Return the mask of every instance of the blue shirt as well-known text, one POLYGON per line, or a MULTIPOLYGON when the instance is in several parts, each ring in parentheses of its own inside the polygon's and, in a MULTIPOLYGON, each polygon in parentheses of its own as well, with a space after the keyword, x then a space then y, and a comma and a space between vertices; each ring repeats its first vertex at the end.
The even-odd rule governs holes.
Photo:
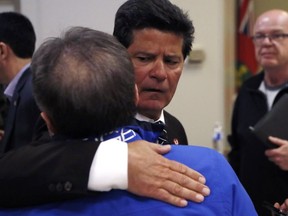
MULTIPOLYGON (((4 210, 0 212, 0 216, 8 215, 13 216, 19 215, 24 216, 49 216, 53 215, 62 216, 96 215, 107 216, 158 216, 165 215, 163 216, 175 215, 179 216, 183 215, 204 216, 256 216, 257 214, 251 201, 248 195, 241 184, 236 175, 226 160, 221 154, 209 148, 196 146, 173 146, 171 151, 164 156, 170 159, 175 160, 185 164, 200 172, 206 177, 207 185, 211 190, 211 194, 205 198, 205 202, 199 203, 189 202, 188 206, 183 208, 173 206, 169 204, 156 200, 137 196, 122 190, 113 190, 109 192, 97 193, 97 195, 76 200, 50 204, 34 207, 9 210, 4 210)), ((144 134, 152 134, 146 132, 141 129, 144 134)), ((115 133, 117 138, 119 134, 115 133)))
POLYGON ((5 89, 4 93, 6 97, 10 100, 12 99, 15 89, 18 83, 18 82, 26 69, 30 66, 30 63, 29 63, 25 65, 17 74, 8 85, 5 89))

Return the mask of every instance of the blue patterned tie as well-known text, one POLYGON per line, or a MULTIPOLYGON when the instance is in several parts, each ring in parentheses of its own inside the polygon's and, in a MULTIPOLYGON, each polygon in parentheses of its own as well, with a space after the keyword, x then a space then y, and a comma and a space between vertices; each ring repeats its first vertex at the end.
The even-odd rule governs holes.
POLYGON ((157 143, 162 145, 167 144, 168 144, 168 139, 167 132, 165 128, 165 124, 161 121, 156 121, 158 122, 153 123, 153 127, 157 129, 156 130, 160 131, 160 134, 158 138, 157 143))

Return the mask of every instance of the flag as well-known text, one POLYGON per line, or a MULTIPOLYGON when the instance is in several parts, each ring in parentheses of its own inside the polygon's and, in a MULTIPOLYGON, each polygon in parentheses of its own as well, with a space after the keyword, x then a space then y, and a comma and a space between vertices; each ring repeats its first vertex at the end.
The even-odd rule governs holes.
POLYGON ((253 0, 238 0, 237 9, 237 34, 236 42, 237 40, 236 49, 236 89, 238 90, 244 81, 252 75, 256 74, 258 70, 258 64, 256 60, 253 41, 251 37, 253 33, 254 15, 254 7, 253 0))

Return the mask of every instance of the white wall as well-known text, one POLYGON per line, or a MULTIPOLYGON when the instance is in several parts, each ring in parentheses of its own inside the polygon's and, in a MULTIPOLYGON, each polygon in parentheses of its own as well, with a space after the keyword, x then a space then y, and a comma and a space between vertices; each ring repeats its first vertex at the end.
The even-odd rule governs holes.
POLYGON ((195 40, 194 44, 195 48, 201 47, 204 50, 206 57, 203 63, 199 64, 187 64, 184 70, 175 96, 172 103, 168 106, 168 110, 179 118, 184 125, 189 139, 189 143, 208 146, 212 146, 213 127, 215 122, 219 121, 224 125, 224 118, 223 113, 224 107, 224 62, 223 58, 224 46, 223 36, 224 32, 224 23, 223 19, 224 1, 220 0, 172 0, 179 6, 188 10, 190 17, 193 21, 195 28, 195 40))
MULTIPOLYGON (((224 0, 171 0, 187 11, 188 11, 196 29, 195 40, 194 46, 202 48, 206 54, 206 58, 204 62, 198 65, 186 63, 176 94, 172 102, 167 109, 181 120, 186 130, 190 144, 213 146, 211 141, 214 122, 219 121, 225 124, 224 113, 224 46, 224 0)), ((37 43, 38 45, 47 37, 56 36, 65 28, 76 25, 81 25, 112 33, 114 19, 114 15, 117 9, 125 0, 87 0, 83 1, 75 0, 21 0, 21 12, 29 17, 33 23, 38 37, 37 43)))
POLYGON ((53 36, 58 36, 65 28, 78 25, 93 28, 104 31, 108 33, 112 33, 114 21, 114 16, 116 11, 119 7, 125 0, 87 0, 83 1, 75 0, 21 0, 21 12, 29 17, 33 23, 35 30, 37 34, 37 45, 41 44, 45 38, 53 36))

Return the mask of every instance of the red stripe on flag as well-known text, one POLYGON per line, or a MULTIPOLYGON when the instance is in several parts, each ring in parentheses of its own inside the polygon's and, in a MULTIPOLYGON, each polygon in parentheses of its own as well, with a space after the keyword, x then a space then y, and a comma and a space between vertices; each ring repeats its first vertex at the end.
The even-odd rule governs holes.
POLYGON ((258 65, 256 60, 255 57, 254 45, 251 38, 246 35, 242 34, 238 34, 237 47, 237 54, 238 60, 240 63, 245 65, 252 74, 254 74, 256 73, 258 69, 258 65))
POLYGON ((237 6, 239 7, 238 15, 238 30, 240 26, 240 24, 244 18, 246 12, 248 8, 249 0, 243 0, 239 2, 242 2, 238 4, 241 4, 237 6))
POLYGON ((250 36, 252 32, 252 28, 251 27, 254 21, 253 18, 254 18, 253 13, 254 13, 253 8, 253 2, 250 0, 240 0, 238 1, 237 24, 237 29, 236 57, 237 57, 236 76, 237 90, 245 80, 245 79, 254 74, 258 73, 258 64, 255 57, 254 45, 251 37, 250 36))

